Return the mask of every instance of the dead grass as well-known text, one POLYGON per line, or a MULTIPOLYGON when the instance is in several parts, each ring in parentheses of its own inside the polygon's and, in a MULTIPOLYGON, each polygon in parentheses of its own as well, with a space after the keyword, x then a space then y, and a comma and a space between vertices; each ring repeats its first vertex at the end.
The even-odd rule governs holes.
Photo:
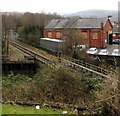
POLYGON ((24 59, 24 56, 25 54, 17 49, 10 45, 9 48, 9 58, 11 61, 22 60, 24 59))

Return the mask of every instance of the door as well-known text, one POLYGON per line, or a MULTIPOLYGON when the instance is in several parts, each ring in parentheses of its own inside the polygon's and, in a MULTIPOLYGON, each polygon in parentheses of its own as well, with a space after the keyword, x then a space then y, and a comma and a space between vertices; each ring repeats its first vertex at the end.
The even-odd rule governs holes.
POLYGON ((109 34, 108 37, 108 44, 111 45, 112 45, 112 34, 109 34))

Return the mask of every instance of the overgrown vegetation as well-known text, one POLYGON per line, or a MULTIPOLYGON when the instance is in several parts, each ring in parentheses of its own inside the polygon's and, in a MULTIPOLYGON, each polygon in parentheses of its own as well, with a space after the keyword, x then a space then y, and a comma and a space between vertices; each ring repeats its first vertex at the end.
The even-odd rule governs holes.
POLYGON ((19 101, 33 103, 40 103, 41 105, 45 103, 51 103, 49 102, 55 103, 72 104, 78 107, 83 108, 87 108, 87 110, 83 113, 89 113, 106 114, 106 111, 110 113, 111 115, 111 110, 114 115, 114 110, 111 106, 111 103, 117 105, 116 97, 113 102, 112 100, 112 95, 113 97, 116 93, 117 95, 116 90, 112 85, 110 80, 108 80, 100 78, 92 77, 91 75, 80 73, 73 69, 69 67, 65 66, 58 64, 60 65, 45 67, 37 74, 32 78, 22 75, 15 75, 11 74, 5 77, 3 77, 3 100, 6 101, 19 101), (110 105, 109 106, 104 108, 105 102, 110 105), (109 98, 107 97, 111 97, 110 99, 104 101, 104 99, 109 98), (97 103, 96 101, 101 101, 97 103), (100 108, 99 109, 99 110, 96 109, 100 108))

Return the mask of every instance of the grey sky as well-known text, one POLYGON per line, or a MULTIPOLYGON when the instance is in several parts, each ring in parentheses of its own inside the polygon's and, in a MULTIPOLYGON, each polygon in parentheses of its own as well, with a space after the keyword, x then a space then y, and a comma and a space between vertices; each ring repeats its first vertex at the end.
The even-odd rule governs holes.
POLYGON ((13 11, 26 12, 26 11, 33 12, 39 12, 43 11, 47 13, 55 13, 53 12, 62 13, 73 13, 78 12, 83 10, 96 9, 113 10, 117 10, 118 8, 118 4, 119 0, 1 0, 0 7, 0 11, 9 11, 9 12, 13 11))

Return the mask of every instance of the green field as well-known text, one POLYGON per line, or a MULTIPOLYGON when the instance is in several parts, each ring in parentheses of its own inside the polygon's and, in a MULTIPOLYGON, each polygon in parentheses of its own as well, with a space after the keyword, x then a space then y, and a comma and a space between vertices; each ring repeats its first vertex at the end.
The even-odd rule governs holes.
POLYGON ((36 106, 23 106, 15 105, 3 104, 2 107, 2 114, 61 114, 62 112, 62 110, 58 110, 49 108, 42 108, 38 110, 34 107, 36 106))

